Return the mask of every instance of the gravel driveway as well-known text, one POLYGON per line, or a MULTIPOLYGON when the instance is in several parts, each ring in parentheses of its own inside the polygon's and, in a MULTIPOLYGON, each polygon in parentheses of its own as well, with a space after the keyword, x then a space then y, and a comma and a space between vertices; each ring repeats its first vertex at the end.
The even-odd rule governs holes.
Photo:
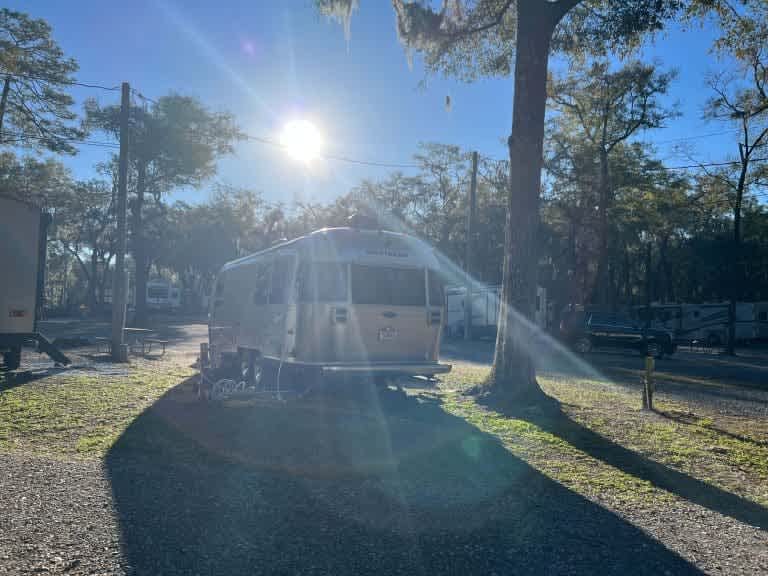
MULTIPOLYGON (((768 533, 684 500, 617 504, 583 496, 546 476, 463 419, 445 413, 435 401, 391 391, 377 397, 362 395, 345 403, 323 398, 287 406, 265 401, 205 405, 194 401, 188 386, 172 390, 134 420, 103 459, 54 458, 10 453, 0 454, 0 574, 432 574, 768 574, 768 533)), ((193 356, 200 329, 181 330, 179 348, 185 362, 193 356)))

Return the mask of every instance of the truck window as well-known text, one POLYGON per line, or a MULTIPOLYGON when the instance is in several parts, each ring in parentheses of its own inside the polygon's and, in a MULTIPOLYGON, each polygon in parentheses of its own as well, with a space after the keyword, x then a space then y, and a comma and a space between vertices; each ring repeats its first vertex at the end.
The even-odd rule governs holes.
POLYGON ((300 279, 299 300, 303 302, 335 302, 347 300, 347 264, 328 262, 317 262, 310 264, 303 264, 300 268, 299 275, 300 279))
POLYGON ((405 269, 378 267, 359 265, 351 265, 352 302, 358 304, 377 304, 395 306, 426 306, 425 278, 424 269, 405 269))

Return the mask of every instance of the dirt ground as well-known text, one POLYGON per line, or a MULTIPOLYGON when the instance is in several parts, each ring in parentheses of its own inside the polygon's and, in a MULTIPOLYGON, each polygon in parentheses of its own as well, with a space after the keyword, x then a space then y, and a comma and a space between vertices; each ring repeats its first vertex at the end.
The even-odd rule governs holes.
MULTIPOLYGON (((503 412, 463 393, 487 376, 488 344, 446 347, 445 356, 456 368, 436 387, 415 386, 378 393, 364 380, 356 390, 285 404, 267 396, 203 404, 196 399, 194 362, 206 326, 177 323, 157 332, 172 342, 164 357, 133 358, 130 367, 114 367, 90 347, 70 349, 73 367, 57 370, 40 357, 25 356, 31 379, 14 385, 0 384, 0 574, 45 573, 80 574, 436 574, 768 574, 768 478, 762 458, 768 444, 768 430, 761 428, 768 402, 768 362, 747 354, 734 360, 688 352, 658 363, 658 413, 639 412, 639 358, 601 354, 583 360, 543 345, 539 354, 542 387, 559 401, 561 414, 503 412)), ((58 322, 43 327, 50 336, 107 334, 107 324, 58 322)))

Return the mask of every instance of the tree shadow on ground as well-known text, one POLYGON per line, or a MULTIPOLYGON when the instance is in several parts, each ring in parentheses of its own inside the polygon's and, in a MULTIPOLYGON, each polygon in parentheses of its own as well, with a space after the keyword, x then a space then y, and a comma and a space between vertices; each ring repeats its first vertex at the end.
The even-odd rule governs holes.
MULTIPOLYGON (((692 413, 687 413, 676 410, 662 410, 654 409, 655 413, 662 417, 680 424, 691 426, 702 426, 699 423, 700 417, 692 413)), ((743 435, 744 434, 735 433, 713 424, 707 424, 706 428, 729 438, 752 444, 756 446, 768 447, 768 441, 758 439, 743 435)))
POLYGON ((376 574, 596 574, 698 574, 699 570, 624 519, 551 480, 505 450, 500 443, 463 420, 445 413, 436 402, 426 402, 391 390, 376 394, 367 387, 353 399, 321 396, 286 405, 267 400, 253 402, 201 403, 183 386, 168 393, 132 423, 110 451, 105 461, 120 525, 125 558, 133 574, 267 574, 271 573, 376 574))
POLYGON ((724 490, 653 460, 613 442, 571 419, 560 407, 556 400, 548 396, 536 406, 511 406, 509 402, 501 401, 492 394, 481 401, 491 408, 507 416, 525 420, 560 438, 579 450, 632 476, 641 479, 691 502, 763 530, 768 530, 768 509, 756 503, 724 490))

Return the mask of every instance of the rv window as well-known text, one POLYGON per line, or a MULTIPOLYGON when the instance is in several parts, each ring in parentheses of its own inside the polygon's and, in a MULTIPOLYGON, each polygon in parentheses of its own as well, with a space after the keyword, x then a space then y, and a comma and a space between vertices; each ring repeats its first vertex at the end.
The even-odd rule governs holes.
POLYGON ((147 294, 149 298, 158 299, 163 299, 168 298, 168 290, 167 286, 154 285, 147 287, 147 294))
POLYGON ((430 269, 428 274, 429 288, 429 302, 431 306, 442 306, 444 302, 444 283, 438 272, 430 269))
POLYGON ((268 264, 265 263, 257 265, 255 273, 254 281, 253 304, 258 305, 267 305, 269 288, 269 273, 270 269, 268 264))
POLYGON ((324 263, 304 264, 300 269, 299 275, 300 279, 299 299, 304 302, 318 301, 323 302, 347 301, 347 269, 346 264, 332 263, 324 263))
POLYGON ((409 269, 387 268, 357 265, 352 265, 352 302, 359 304, 377 304, 397 306, 424 306, 426 302, 424 275, 423 269, 409 269))
POLYGON ((293 272, 293 259, 290 257, 283 257, 276 260, 272 269, 271 282, 271 287, 269 300, 271 304, 284 304, 288 302, 291 283, 291 279, 293 272))

